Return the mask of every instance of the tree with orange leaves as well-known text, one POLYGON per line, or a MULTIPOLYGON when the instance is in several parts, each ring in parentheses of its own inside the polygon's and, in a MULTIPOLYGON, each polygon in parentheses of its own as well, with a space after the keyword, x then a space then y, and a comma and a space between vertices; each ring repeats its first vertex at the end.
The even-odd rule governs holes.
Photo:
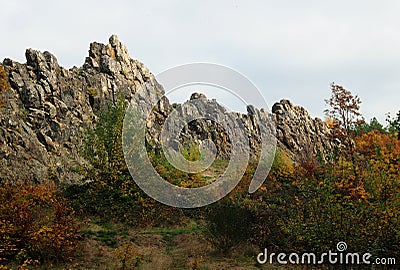
POLYGON ((356 95, 354 96, 351 92, 340 85, 332 83, 331 88, 332 93, 329 99, 325 100, 326 104, 331 108, 324 111, 328 117, 332 120, 332 136, 340 141, 339 153, 350 159, 353 165, 353 170, 355 178, 355 185, 359 184, 358 174, 355 165, 355 160, 354 156, 355 152, 354 133, 353 131, 355 127, 363 122, 359 111, 361 102, 361 99, 356 95))

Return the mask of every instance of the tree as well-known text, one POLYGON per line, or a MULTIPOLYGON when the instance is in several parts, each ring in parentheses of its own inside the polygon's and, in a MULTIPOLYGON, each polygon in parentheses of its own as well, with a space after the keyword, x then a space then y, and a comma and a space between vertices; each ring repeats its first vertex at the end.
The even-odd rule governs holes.
POLYGON ((325 110, 326 115, 332 120, 332 136, 340 141, 339 153, 344 155, 347 158, 351 159, 355 178, 355 184, 358 185, 358 176, 355 164, 355 147, 354 138, 355 134, 354 130, 356 126, 361 124, 363 121, 361 117, 361 113, 359 112, 361 101, 357 95, 354 96, 351 92, 340 85, 332 83, 331 88, 332 93, 329 99, 325 100, 326 104, 330 106, 330 109, 325 110))
POLYGON ((389 113, 388 112, 386 122, 388 123, 387 128, 387 130, 391 133, 397 133, 398 140, 399 138, 400 140, 400 111, 399 111, 396 116, 396 118, 391 118, 389 113))
POLYGON ((358 135, 365 134, 375 130, 378 130, 380 133, 385 134, 387 133, 386 129, 383 126, 376 118, 377 117, 373 117, 370 121, 368 125, 367 121, 355 126, 354 132, 358 133, 356 134, 358 135))
POLYGON ((125 115, 126 104, 123 96, 120 96, 115 104, 108 104, 108 108, 100 112, 98 119, 94 128, 90 127, 87 130, 85 141, 85 145, 83 153, 84 157, 91 163, 92 167, 88 175, 89 178, 105 181, 111 184, 116 183, 127 176, 130 179, 128 170, 126 165, 122 148, 122 137, 123 119, 125 115))
POLYGON ((361 113, 359 112, 361 101, 357 95, 355 96, 349 91, 342 86, 332 83, 331 88, 332 94, 330 98, 324 101, 332 108, 330 109, 326 109, 325 112, 327 116, 334 120, 336 128, 349 137, 350 133, 355 125, 361 123, 362 121, 360 117, 361 113))

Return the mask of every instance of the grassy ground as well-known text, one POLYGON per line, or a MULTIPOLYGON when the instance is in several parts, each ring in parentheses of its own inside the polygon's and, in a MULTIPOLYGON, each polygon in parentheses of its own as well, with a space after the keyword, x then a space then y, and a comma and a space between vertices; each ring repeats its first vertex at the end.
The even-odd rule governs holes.
POLYGON ((255 257, 260 251, 255 247, 244 245, 238 247, 229 254, 224 256, 215 251, 206 239, 203 228, 192 220, 181 226, 164 228, 160 227, 136 230, 120 224, 103 223, 93 220, 88 222, 83 231, 84 236, 79 253, 76 253, 71 262, 41 266, 40 269, 284 269, 277 266, 263 266, 257 265, 255 257))

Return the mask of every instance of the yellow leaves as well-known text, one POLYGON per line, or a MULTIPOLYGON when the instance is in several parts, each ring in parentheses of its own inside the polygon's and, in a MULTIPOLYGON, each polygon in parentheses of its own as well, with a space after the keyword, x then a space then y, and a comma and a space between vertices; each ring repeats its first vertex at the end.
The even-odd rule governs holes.
POLYGON ((356 149, 358 156, 359 169, 364 182, 365 187, 368 187, 368 190, 373 198, 383 198, 388 199, 399 193, 400 173, 400 142, 394 134, 384 134, 376 130, 365 134, 363 134, 355 138, 356 145, 356 149))
POLYGON ((47 226, 43 226, 37 231, 32 233, 32 239, 35 240, 39 240, 43 238, 47 237, 53 232, 53 228, 47 226))
POLYGON ((264 192, 268 191, 267 190, 267 187, 263 185, 263 187, 262 185, 259 189, 259 191, 264 192))
POLYGON ((80 238, 79 233, 80 225, 74 217, 72 209, 67 206, 66 200, 58 195, 56 186, 51 182, 47 182, 43 184, 35 185, 25 183, 5 184, 0 189, 0 198, 2 202, 0 206, 0 226, 1 240, 5 240, 0 243, 0 257, 9 260, 14 259, 23 262, 20 269, 26 269, 27 266, 34 264, 35 260, 49 258, 65 259, 76 246, 80 238))
POLYGON ((143 254, 139 251, 137 246, 133 243, 127 243, 116 249, 114 251, 114 256, 116 260, 120 263, 121 267, 121 269, 136 269, 136 268, 139 264, 141 259, 143 258, 143 254))
POLYGON ((368 195, 368 194, 365 190, 363 186, 358 186, 354 188, 352 188, 350 189, 350 193, 353 198, 357 198, 363 200, 367 199, 368 195))
POLYGON ((281 150, 280 150, 276 152, 275 157, 271 170, 272 174, 278 179, 283 178, 293 178, 294 176, 295 170, 293 162, 289 156, 285 151, 281 150))
POLYGON ((326 124, 327 124, 329 128, 333 128, 335 125, 335 120, 333 118, 329 117, 328 117, 326 119, 326 124))
POLYGON ((386 164, 394 162, 394 163, 398 164, 400 156, 400 141, 392 134, 383 134, 376 130, 375 130, 357 137, 356 138, 356 148, 358 153, 363 156, 367 157, 373 161, 377 161, 377 160, 386 164))

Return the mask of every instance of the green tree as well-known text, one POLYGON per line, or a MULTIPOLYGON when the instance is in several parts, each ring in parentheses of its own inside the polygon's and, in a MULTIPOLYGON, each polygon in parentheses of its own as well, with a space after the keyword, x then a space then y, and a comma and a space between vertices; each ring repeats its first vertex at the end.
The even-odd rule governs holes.
POLYGON ((139 222, 139 214, 141 205, 138 198, 142 198, 142 194, 130 175, 126 165, 122 148, 122 136, 123 120, 125 113, 126 103, 124 97, 119 97, 115 104, 109 104, 107 108, 99 113, 97 121, 94 127, 91 126, 86 129, 85 142, 83 149, 83 157, 91 164, 85 169, 86 179, 86 183, 82 185, 72 185, 68 186, 65 192, 66 196, 73 202, 75 207, 87 215, 99 216, 102 220, 114 220, 132 223, 139 222))
POLYGON ((122 136, 123 120, 125 115, 126 105, 124 97, 122 95, 115 104, 109 104, 107 109, 100 112, 97 123, 96 123, 94 128, 90 127, 87 130, 85 144, 83 153, 85 158, 89 161, 92 167, 88 176, 98 180, 102 180, 110 184, 117 182, 129 174, 124 158, 122 147, 122 136))
POLYGON ((387 120, 386 118, 387 126, 387 130, 391 133, 397 133, 397 136, 399 140, 400 138, 400 111, 399 111, 396 116, 397 117, 392 118, 390 117, 390 113, 387 114, 387 120))
POLYGON ((369 123, 365 122, 363 122, 355 126, 354 132, 358 134, 357 135, 365 134, 370 132, 374 130, 378 130, 380 132, 384 134, 388 133, 387 132, 385 128, 376 118, 377 117, 373 117, 370 121, 369 123))
POLYGON ((73 201, 75 208, 85 215, 98 217, 104 221, 115 221, 133 225, 139 225, 159 224, 163 222, 168 222, 179 219, 181 212, 177 209, 160 204, 156 201, 148 196, 140 189, 132 178, 126 165, 122 145, 122 139, 123 123, 127 103, 122 95, 113 104, 109 104, 108 108, 99 113, 94 127, 88 127, 85 139, 85 145, 83 149, 83 155, 90 164, 85 170, 86 176, 86 183, 82 185, 71 185, 67 187, 65 191, 66 197, 73 201))

